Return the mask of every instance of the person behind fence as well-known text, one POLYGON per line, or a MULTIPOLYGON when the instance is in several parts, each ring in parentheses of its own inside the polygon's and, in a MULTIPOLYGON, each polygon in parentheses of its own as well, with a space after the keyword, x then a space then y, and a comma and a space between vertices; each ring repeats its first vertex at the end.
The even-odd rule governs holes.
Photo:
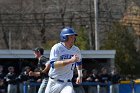
MULTIPOLYGON (((82 69, 83 75, 82 81, 85 82, 87 82, 88 74, 88 70, 86 69, 82 69)), ((85 91, 85 93, 89 92, 88 91, 88 87, 90 87, 88 85, 84 85, 83 87, 85 91)))
POLYGON ((101 72, 99 76, 99 82, 101 83, 100 88, 100 93, 108 93, 109 89, 108 83, 110 82, 110 76, 108 72, 107 68, 103 67, 101 70, 101 72))
POLYGON ((97 84, 99 81, 98 71, 95 69, 94 68, 91 72, 91 73, 87 79, 86 80, 86 81, 96 83, 95 85, 92 85, 88 87, 88 93, 97 93, 97 84))
MULTIPOLYGON (((37 86, 33 85, 32 84, 36 82, 37 82, 37 80, 41 77, 37 76, 37 77, 31 75, 31 77, 28 73, 29 77, 28 82, 29 83, 28 88, 28 92, 31 93, 36 93, 37 89, 37 86)), ((36 72, 36 69, 33 69, 32 67, 31 71, 36 72)), ((30 73, 30 72, 29 71, 29 73, 30 73)))
POLYGON ((117 69, 118 68, 113 68, 111 72, 111 77, 112 89, 112 93, 119 93, 119 82, 121 79, 119 72, 117 69))
POLYGON ((18 77, 19 85, 19 89, 20 93, 24 93, 24 85, 26 82, 27 84, 30 78, 29 75, 29 71, 31 71, 31 67, 29 66, 25 66, 23 69, 23 70, 18 77))
POLYGON ((49 71, 50 67, 49 61, 48 60, 44 55, 44 49, 40 47, 38 47, 33 50, 34 52, 35 59, 36 57, 38 60, 38 64, 36 70, 37 71, 32 72, 34 71, 30 71, 29 74, 31 76, 38 77, 42 77, 36 81, 38 82, 41 82, 41 84, 38 90, 38 93, 45 93, 45 91, 47 84, 48 80, 48 76, 47 72, 49 71))
POLYGON ((6 93, 5 86, 6 88, 5 80, 5 78, 4 80, 5 75, 3 71, 3 67, 4 66, 0 65, 0 93, 6 93))
POLYGON ((7 93, 17 93, 17 82, 18 84, 17 79, 17 74, 15 72, 15 68, 13 66, 9 66, 8 69, 9 72, 8 73, 5 77, 6 81, 8 84, 7 89, 7 93))
MULTIPOLYGON (((75 84, 73 85, 75 93, 86 93, 82 85, 78 84, 75 84)), ((74 74, 72 80, 73 83, 76 82, 76 81, 78 74, 76 69, 74 69, 74 74)))

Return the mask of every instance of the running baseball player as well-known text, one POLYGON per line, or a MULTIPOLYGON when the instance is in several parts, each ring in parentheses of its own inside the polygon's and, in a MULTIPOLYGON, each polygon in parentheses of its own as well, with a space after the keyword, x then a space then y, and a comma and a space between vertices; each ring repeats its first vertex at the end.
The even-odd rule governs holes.
POLYGON ((76 84, 80 84, 82 81, 82 61, 81 54, 79 48, 74 45, 74 44, 76 40, 77 33, 75 32, 73 28, 67 27, 65 28, 63 28, 60 34, 60 36, 61 42, 54 45, 51 50, 50 55, 50 64, 51 66, 49 72, 49 79, 48 84, 46 88, 45 93, 74 93, 74 91, 73 86, 71 81, 73 77, 73 71, 75 68, 76 67, 78 72, 78 76, 76 82, 76 84))

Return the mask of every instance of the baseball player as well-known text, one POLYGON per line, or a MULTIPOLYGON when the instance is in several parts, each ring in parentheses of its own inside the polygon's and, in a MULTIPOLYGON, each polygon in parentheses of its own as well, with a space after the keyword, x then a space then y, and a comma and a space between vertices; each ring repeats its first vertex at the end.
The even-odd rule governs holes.
POLYGON ((35 58, 38 58, 38 71, 32 72, 34 71, 30 71, 29 74, 29 76, 33 76, 37 77, 41 76, 42 78, 42 82, 39 88, 38 93, 44 93, 45 91, 46 85, 47 87, 48 77, 46 73, 49 71, 50 66, 49 62, 48 62, 46 57, 42 54, 44 54, 44 49, 39 47, 38 47, 33 50, 34 52, 35 58))
POLYGON ((58 43, 53 46, 50 53, 50 57, 49 61, 50 61, 49 79, 48 84, 46 88, 45 93, 74 93, 73 86, 71 81, 73 77, 73 71, 77 66, 78 76, 76 82, 76 84, 80 84, 82 81, 82 61, 81 54, 79 48, 74 45, 76 39, 77 33, 75 33, 74 29, 69 27, 65 27, 67 28, 63 28, 60 34, 60 36, 61 42, 58 43))

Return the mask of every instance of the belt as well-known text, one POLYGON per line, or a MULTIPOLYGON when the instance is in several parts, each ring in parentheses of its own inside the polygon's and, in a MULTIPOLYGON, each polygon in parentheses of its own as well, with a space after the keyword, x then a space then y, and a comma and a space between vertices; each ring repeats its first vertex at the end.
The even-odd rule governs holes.
POLYGON ((70 79, 66 80, 57 79, 50 77, 50 78, 59 82, 71 82, 71 80, 70 79))

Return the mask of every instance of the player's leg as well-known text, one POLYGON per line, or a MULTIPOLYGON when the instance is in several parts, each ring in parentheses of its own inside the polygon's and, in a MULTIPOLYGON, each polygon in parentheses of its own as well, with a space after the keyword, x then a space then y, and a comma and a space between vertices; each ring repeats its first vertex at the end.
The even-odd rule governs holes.
POLYGON ((58 82, 53 80, 49 78, 49 80, 47 86, 45 90, 45 93, 60 93, 61 90, 63 86, 63 83, 58 82))
POLYGON ((48 80, 47 79, 43 79, 38 91, 38 93, 44 93, 47 85, 48 80))
POLYGON ((75 93, 73 87, 72 83, 70 82, 68 82, 63 88, 60 93, 75 93))

